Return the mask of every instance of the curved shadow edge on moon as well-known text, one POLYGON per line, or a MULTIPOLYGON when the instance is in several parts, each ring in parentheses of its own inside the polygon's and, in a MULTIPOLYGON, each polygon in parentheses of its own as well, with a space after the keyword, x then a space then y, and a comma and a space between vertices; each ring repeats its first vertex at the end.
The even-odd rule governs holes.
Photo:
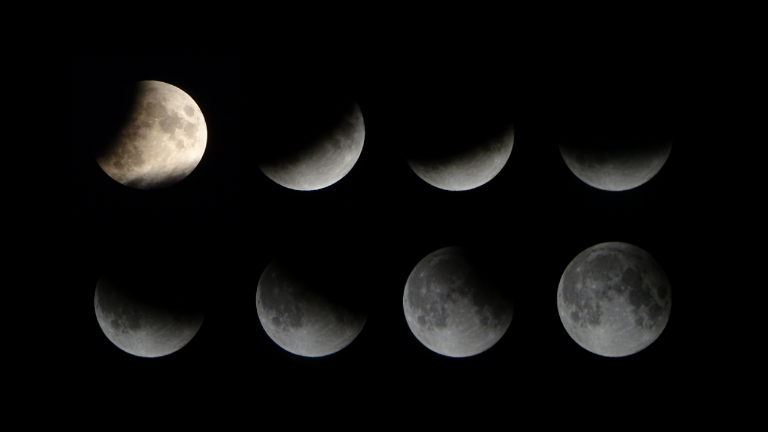
MULTIPOLYGON (((303 149, 273 162, 261 162, 258 166, 265 175, 280 185, 293 190, 308 191, 321 189, 335 184, 348 174, 358 160, 362 152, 365 139, 365 126, 362 112, 355 101, 353 106, 325 136, 321 138, 308 148, 303 149)), ((273 146, 281 143, 272 143, 273 146)))
POLYGON ((507 163, 512 151, 514 140, 514 128, 510 127, 507 131, 495 139, 476 145, 475 147, 449 157, 431 159, 419 159, 409 158, 407 161, 412 170, 423 180, 431 185, 444 190, 453 191, 462 191, 474 189, 485 184, 497 176, 507 163))
POLYGON ((659 172, 667 160, 672 149, 672 141, 665 141, 662 145, 654 146, 645 151, 638 151, 622 154, 585 150, 563 144, 559 145, 561 154, 566 164, 573 174, 581 180, 591 186, 605 191, 622 191, 635 188, 647 182, 659 172))
POLYGON ((573 340, 590 352, 607 357, 621 357, 636 353, 646 348, 658 338, 666 326, 671 312, 671 289, 666 275, 660 265, 645 251, 635 246, 618 242, 597 244, 579 254, 567 267, 561 278, 557 294, 557 305, 562 324, 573 340))
POLYGON ((327 299, 305 284, 296 280, 280 263, 273 261, 265 270, 258 284, 256 295, 256 306, 258 317, 267 335, 280 347, 294 354, 307 357, 320 357, 335 353, 346 347, 360 334, 367 319, 366 314, 355 311, 327 299))
POLYGON ((207 127, 201 110, 192 98, 182 90, 172 85, 156 81, 142 81, 136 84, 134 105, 128 118, 111 144, 98 152, 96 159, 99 165, 111 178, 124 185, 138 189, 156 189, 170 186, 187 177, 198 165, 205 151, 207 140, 207 127))
POLYGON ((513 305, 501 297, 494 287, 486 283, 465 258, 461 249, 452 247, 438 250, 425 257, 413 270, 406 284, 403 299, 403 307, 407 323, 416 338, 429 349, 439 354, 451 357, 467 357, 481 353, 492 347, 503 337, 511 323, 513 314, 513 305))
POLYGON ((102 278, 97 285, 94 297, 95 313, 99 324, 106 337, 120 349, 132 355, 151 358, 164 356, 176 352, 190 342, 202 325, 204 314, 164 310, 142 302, 137 302, 124 294, 102 278))

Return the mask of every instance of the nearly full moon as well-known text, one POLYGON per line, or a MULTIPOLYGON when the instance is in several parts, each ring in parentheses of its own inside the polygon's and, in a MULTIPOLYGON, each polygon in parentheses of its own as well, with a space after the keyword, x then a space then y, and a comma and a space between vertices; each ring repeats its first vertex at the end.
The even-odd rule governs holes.
POLYGON ((664 270, 646 251, 627 243, 610 242, 596 245, 580 253, 567 267, 561 278, 557 293, 557 306, 561 320, 568 334, 582 347, 593 353, 609 357, 619 357, 633 354, 647 347, 659 337, 668 322, 671 308, 671 288, 664 270))
POLYGON ((133 108, 116 137, 112 142, 97 151, 96 159, 101 168, 112 178, 122 184, 137 189, 152 189, 166 187, 176 183, 188 176, 197 166, 205 151, 207 139, 207 128, 202 112, 193 99, 181 89, 166 83, 155 81, 140 81, 135 87, 133 108))
POLYGON ((403 298, 403 308, 408 325, 417 339, 433 352, 452 357, 466 357, 478 354, 488 349, 499 341, 510 325, 513 314, 513 306, 500 293, 497 286, 478 268, 465 250, 457 247, 448 247, 433 252, 420 261, 412 271, 407 281, 403 298))
POLYGON ((256 308, 259 319, 268 336, 282 348, 294 354, 309 357, 318 357, 333 354, 348 346, 360 333, 366 321, 366 315, 340 299, 329 296, 323 286, 339 286, 342 282, 338 280, 319 278, 317 273, 311 268, 305 268, 299 263, 280 260, 273 260, 264 271, 259 281, 256 293, 256 308))

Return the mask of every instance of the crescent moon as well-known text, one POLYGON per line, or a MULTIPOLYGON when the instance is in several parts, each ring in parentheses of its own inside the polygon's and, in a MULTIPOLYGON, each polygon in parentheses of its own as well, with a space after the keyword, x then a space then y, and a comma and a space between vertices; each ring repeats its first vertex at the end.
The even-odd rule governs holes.
POLYGON ((560 144, 560 153, 571 172, 583 182, 595 188, 610 191, 623 191, 635 188, 646 183, 656 175, 667 160, 672 149, 672 140, 655 140, 646 138, 641 141, 616 139, 609 142, 586 143, 564 142, 560 144))
POLYGON ((462 191, 474 189, 485 184, 497 176, 506 164, 511 154, 514 140, 514 129, 510 126, 504 132, 492 139, 471 146, 463 151, 442 157, 433 157, 419 158, 409 157, 407 161, 409 165, 420 178, 431 185, 444 190, 453 191, 462 191))
POLYGON ((132 355, 151 358, 164 356, 176 352, 190 342, 201 327, 204 315, 198 308, 189 307, 182 288, 170 286, 166 282, 158 283, 151 281, 154 275, 144 273, 139 278, 122 274, 103 276, 98 282, 94 296, 94 307, 98 323, 105 335, 115 346, 132 355))
MULTIPOLYGON (((325 188, 336 183, 349 173, 359 158, 362 151, 365 138, 365 126, 362 113, 356 101, 351 101, 344 111, 339 113, 339 117, 334 119, 335 123, 328 128, 326 132, 307 143, 288 143, 282 148, 278 142, 274 144, 272 159, 259 161, 258 166, 267 177, 284 187, 295 190, 310 191, 325 188)), ((305 126, 299 125, 299 129, 305 126)))

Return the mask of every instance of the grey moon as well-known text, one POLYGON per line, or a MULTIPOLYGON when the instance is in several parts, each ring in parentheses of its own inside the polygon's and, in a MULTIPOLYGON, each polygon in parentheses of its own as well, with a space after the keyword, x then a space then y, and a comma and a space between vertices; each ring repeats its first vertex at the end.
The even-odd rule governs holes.
POLYGON ((611 191, 622 191, 635 188, 647 182, 659 172, 667 160, 671 151, 672 141, 667 141, 660 145, 651 146, 644 150, 619 153, 586 150, 560 144, 560 152, 566 164, 573 174, 589 185, 602 190, 611 191))
POLYGON ((185 346, 196 335, 202 324, 204 313, 188 313, 177 310, 168 310, 150 302, 142 301, 126 293, 126 289, 110 278, 102 277, 99 281, 95 291, 94 304, 97 320, 106 337, 121 350, 136 356, 152 358, 164 356, 175 352, 185 346))
POLYGON ((329 131, 310 146, 294 153, 288 157, 271 163, 260 162, 259 167, 266 176, 277 183, 289 189, 304 191, 309 191, 321 189, 336 183, 349 173, 359 158, 362 151, 365 138, 365 127, 362 113, 357 103, 353 101, 353 107, 345 113, 329 131))
POLYGON ((633 245, 619 242, 597 244, 580 253, 567 267, 561 278, 557 294, 557 304, 560 318, 566 330, 573 340, 588 351, 605 357, 621 357, 636 353, 647 347, 657 339, 667 325, 671 309, 671 287, 664 270, 647 252, 633 245))
POLYGON ((267 335, 280 347, 294 354, 307 357, 318 357, 325 356, 338 352, 350 344, 361 332, 367 318, 365 314, 356 312, 321 295, 312 287, 299 280, 278 260, 273 260, 264 271, 258 283, 256 294, 256 308, 259 319, 267 335))
POLYGON ((450 357, 468 357, 484 352, 498 342, 510 326, 513 314, 512 304, 504 299, 494 286, 490 285, 477 271, 472 265, 461 248, 455 247, 447 247, 433 252, 420 261, 412 271, 407 281, 403 298, 403 307, 408 326, 419 341, 432 351, 450 357))
POLYGON ((496 138, 475 145, 466 151, 444 158, 429 160, 418 160, 411 158, 407 159, 408 164, 419 177, 431 185, 444 190, 453 191, 462 191, 474 189, 485 184, 494 178, 505 166, 511 154, 514 140, 514 128, 510 127, 496 138))
POLYGON ((142 81, 136 84, 133 109, 114 140, 96 156, 96 160, 105 173, 121 184, 138 189, 154 189, 170 186, 187 177, 196 167, 202 158, 206 148, 207 138, 207 129, 203 114, 193 99, 181 89, 166 83, 155 81, 142 81))

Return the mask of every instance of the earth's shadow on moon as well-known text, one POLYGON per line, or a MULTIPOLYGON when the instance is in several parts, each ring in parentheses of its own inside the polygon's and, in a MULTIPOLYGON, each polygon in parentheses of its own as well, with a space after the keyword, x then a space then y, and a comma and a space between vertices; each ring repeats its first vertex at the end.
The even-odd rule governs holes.
POLYGON ((553 117, 553 126, 552 130, 556 140, 563 146, 577 150, 588 151, 604 157, 618 156, 616 157, 629 156, 662 147, 673 140, 674 130, 672 121, 664 111, 650 113, 633 109, 622 109, 618 108, 613 112, 606 109, 587 109, 583 112, 574 112, 570 113, 560 112, 553 117))
MULTIPOLYGON (((112 251, 107 254, 102 277, 119 285, 120 292, 140 304, 144 304, 163 310, 194 314, 204 313, 206 300, 208 295, 207 276, 205 272, 205 257, 195 253, 194 241, 178 239, 178 235, 168 235, 160 248, 130 247, 120 251, 112 251)), ((133 232, 132 236, 140 236, 140 234, 133 232)))
POLYGON ((471 243, 466 243, 461 248, 465 257, 485 283, 493 287, 501 298, 507 302, 514 312, 515 299, 513 281, 509 272, 512 270, 510 266, 508 254, 501 253, 494 248, 490 248, 485 245, 479 245, 471 243))
POLYGON ((320 247, 305 246, 300 249, 286 250, 279 250, 274 260, 297 282, 307 287, 316 295, 325 299, 330 302, 363 314, 368 308, 371 297, 361 273, 363 261, 352 249, 340 250, 336 249, 332 250, 320 247))
POLYGON ((88 129, 87 142, 81 143, 90 153, 94 157, 93 162, 97 168, 96 158, 104 154, 113 144, 133 112, 137 102, 137 81, 109 81, 107 82, 93 82, 89 94, 86 98, 86 110, 89 117, 89 122, 94 126, 88 129))
POLYGON ((140 266, 114 264, 105 270, 101 279, 105 283, 121 297, 139 306, 150 308, 162 312, 196 315, 204 313, 202 290, 194 284, 194 278, 189 277, 173 272, 172 268, 163 269, 159 263, 148 264, 144 263, 140 266))
POLYGON ((417 96, 417 102, 403 109, 401 125, 407 132, 400 135, 402 139, 398 144, 405 159, 415 163, 441 165, 463 159, 487 147, 487 143, 496 140, 508 132, 513 125, 514 115, 512 102, 501 101, 495 95, 483 92, 460 94, 448 92, 427 91, 423 94, 417 96))
MULTIPOLYGON (((312 150, 324 138, 335 131, 338 126, 352 127, 352 125, 343 125, 342 119, 346 118, 356 107, 356 102, 352 93, 345 86, 329 84, 313 86, 311 81, 289 88, 281 88, 271 95, 272 100, 267 104, 270 108, 265 115, 266 119, 264 123, 267 134, 267 140, 259 144, 257 150, 257 165, 273 165, 292 160, 298 155, 312 150)), ((351 135, 353 131, 346 131, 344 135, 351 135)))

